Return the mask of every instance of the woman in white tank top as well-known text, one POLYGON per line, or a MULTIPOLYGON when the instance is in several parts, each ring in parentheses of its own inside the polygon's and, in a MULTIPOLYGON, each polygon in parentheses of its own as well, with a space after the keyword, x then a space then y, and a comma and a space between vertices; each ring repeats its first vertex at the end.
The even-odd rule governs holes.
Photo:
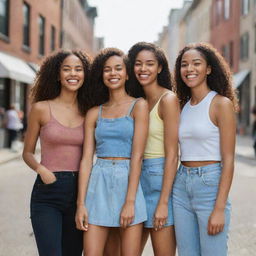
POLYGON ((234 112, 237 106, 236 96, 231 83, 231 74, 228 66, 218 51, 208 44, 199 43, 186 46, 180 53, 176 61, 175 76, 178 96, 180 100, 182 109, 180 123, 179 136, 181 163, 177 173, 173 188, 174 222, 179 256, 223 256, 227 255, 227 237, 230 218, 230 204, 228 200, 228 195, 232 181, 234 165, 235 134, 236 128, 234 112))

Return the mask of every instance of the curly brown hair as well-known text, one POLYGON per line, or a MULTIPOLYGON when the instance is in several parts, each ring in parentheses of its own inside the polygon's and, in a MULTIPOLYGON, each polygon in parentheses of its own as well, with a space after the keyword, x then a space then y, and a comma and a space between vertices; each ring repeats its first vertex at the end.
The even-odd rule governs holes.
POLYGON ((182 108, 191 97, 191 91, 189 87, 185 84, 181 77, 180 68, 181 70, 181 63, 184 53, 192 49, 196 50, 203 56, 207 63, 211 68, 211 73, 207 77, 207 85, 211 90, 215 91, 219 94, 228 98, 232 101, 235 110, 237 111, 238 107, 238 102, 236 92, 232 85, 232 74, 230 70, 229 66, 221 55, 211 44, 205 43, 194 43, 186 46, 180 51, 175 64, 175 81, 176 91, 182 108))
MULTIPOLYGON (((96 106, 98 106, 108 101, 109 99, 109 91, 107 87, 105 85, 103 79, 103 72, 104 66, 106 62, 110 57, 115 56, 121 57, 123 59, 126 69, 127 73, 129 73, 128 70, 129 66, 128 65, 128 61, 127 57, 124 53, 124 52, 116 48, 105 48, 100 51, 95 57, 92 64, 90 75, 90 80, 88 88, 89 94, 89 96, 91 100, 90 105, 91 107, 96 106)), ((127 82, 126 81, 125 88, 127 93, 129 94, 129 90, 127 86, 127 82)))
POLYGON ((78 103, 78 107, 81 114, 85 114, 88 109, 89 105, 89 101, 86 89, 88 85, 89 75, 91 62, 89 56, 85 53, 81 51, 77 51, 75 50, 71 51, 65 50, 60 50, 46 57, 43 62, 37 74, 34 86, 31 91, 31 97, 33 103, 40 101, 49 100, 53 99, 60 95, 61 89, 61 85, 59 80, 60 74, 60 69, 64 59, 71 55, 74 55, 80 59, 83 65, 84 73, 85 74, 84 79, 83 85, 78 89, 77 97, 78 103))
POLYGON ((155 56, 157 60, 159 65, 163 67, 162 68, 161 72, 157 75, 157 81, 160 86, 166 88, 170 90, 172 89, 172 79, 167 59, 163 50, 159 47, 154 44, 146 42, 138 42, 132 46, 128 52, 128 56, 130 65, 131 75, 129 81, 130 87, 134 97, 144 97, 145 99, 145 94, 142 87, 136 77, 134 71, 134 67, 137 55, 142 51, 145 50, 152 52, 155 56))

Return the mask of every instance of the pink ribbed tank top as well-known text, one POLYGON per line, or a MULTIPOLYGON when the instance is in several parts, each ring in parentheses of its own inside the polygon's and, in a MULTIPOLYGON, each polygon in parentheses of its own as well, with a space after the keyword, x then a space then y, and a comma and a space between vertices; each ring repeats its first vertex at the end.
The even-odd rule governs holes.
POLYGON ((57 121, 52 114, 51 109, 49 103, 50 115, 50 121, 40 128, 40 133, 41 155, 41 164, 50 170, 55 172, 62 171, 78 171, 82 155, 82 149, 84 138, 84 123, 78 126, 73 128, 66 127, 57 121))

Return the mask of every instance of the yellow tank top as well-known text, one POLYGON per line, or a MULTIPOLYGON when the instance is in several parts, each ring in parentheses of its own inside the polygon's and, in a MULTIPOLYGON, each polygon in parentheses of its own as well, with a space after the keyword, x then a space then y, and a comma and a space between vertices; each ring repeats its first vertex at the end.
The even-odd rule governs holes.
POLYGON ((149 131, 148 135, 147 142, 144 154, 144 158, 148 159, 149 158, 158 158, 163 157, 165 156, 164 147, 164 129, 163 120, 159 117, 158 112, 158 107, 159 103, 164 95, 165 95, 170 92, 166 92, 161 95, 159 99, 153 108, 150 112, 149 117, 149 131))

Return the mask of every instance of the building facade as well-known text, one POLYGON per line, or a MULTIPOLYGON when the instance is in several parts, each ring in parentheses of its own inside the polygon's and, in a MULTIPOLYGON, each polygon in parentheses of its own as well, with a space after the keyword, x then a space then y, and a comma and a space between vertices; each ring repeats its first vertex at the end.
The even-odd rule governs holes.
POLYGON ((240 0, 240 49, 239 68, 238 72, 234 76, 236 83, 237 89, 239 94, 240 104, 239 120, 240 130, 241 133, 250 132, 250 125, 252 122, 251 110, 256 103, 256 1, 252 0, 240 0))
POLYGON ((86 0, 62 0, 62 15, 61 19, 62 27, 62 42, 61 46, 65 49, 85 49, 89 54, 94 55, 94 44, 95 46, 94 37, 94 20, 97 15, 97 11, 95 7, 89 6, 86 0))
POLYGON ((4 114, 11 104, 16 106, 17 109, 23 111, 26 117, 30 105, 28 98, 29 92, 33 84, 36 72, 44 56, 60 48, 71 49, 82 49, 93 55, 95 47, 94 44, 94 19, 97 13, 95 8, 89 6, 86 0, 46 0, 42 1, 34 0, 0 0, 0 148, 4 146, 5 130, 3 126, 4 114))
POLYGON ((5 131, 3 127, 4 112, 11 104, 16 106, 17 109, 23 111, 26 115, 28 106, 28 94, 35 77, 35 73, 38 66, 44 55, 48 54, 59 47, 60 23, 60 0, 47 0, 43 1, 31 0, 0 0, 0 106, 1 110, 0 125, 0 148, 4 146, 5 131))

